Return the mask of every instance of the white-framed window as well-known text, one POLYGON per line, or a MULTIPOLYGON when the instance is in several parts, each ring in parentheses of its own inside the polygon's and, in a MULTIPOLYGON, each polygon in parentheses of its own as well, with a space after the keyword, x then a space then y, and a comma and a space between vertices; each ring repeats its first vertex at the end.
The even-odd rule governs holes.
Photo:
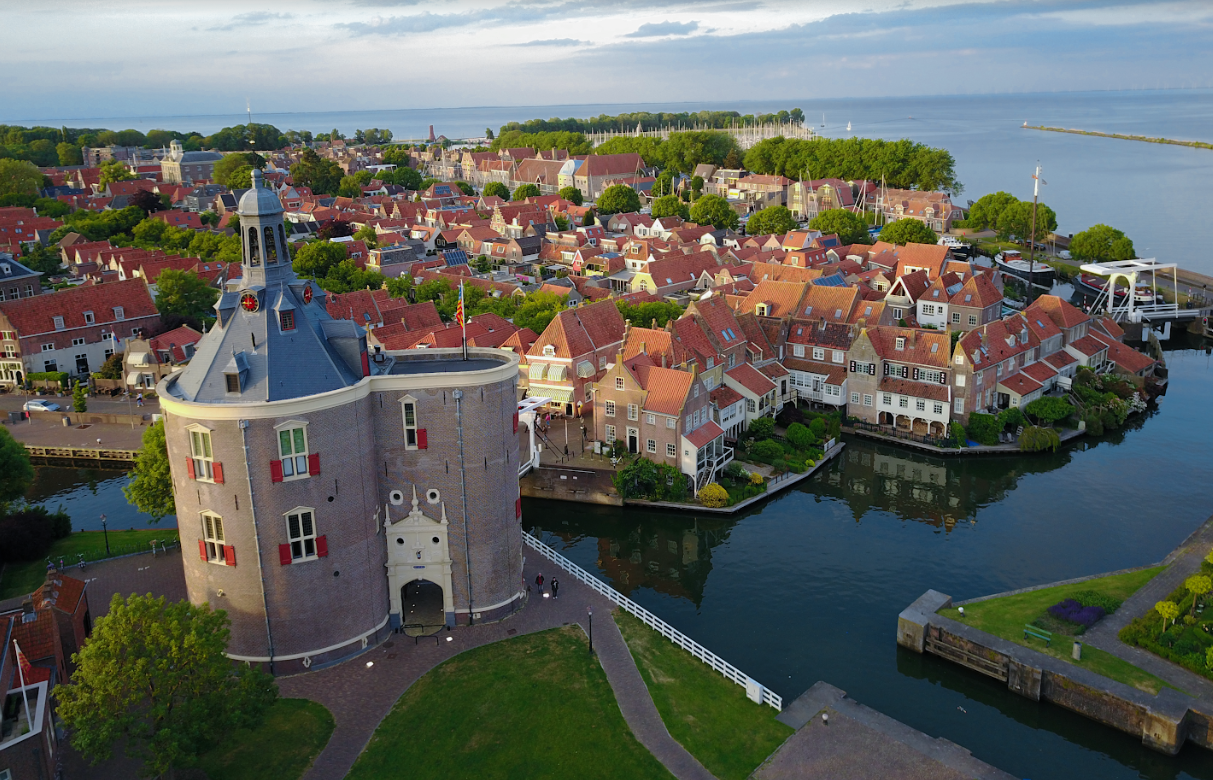
POLYGON ((915 407, 917 411, 925 411, 925 399, 916 399, 915 403, 915 407))
POLYGON ((194 468, 194 479, 201 481, 213 481, 214 476, 211 431, 200 427, 194 427, 189 430, 192 457, 194 468))
POLYGON ((308 449, 306 425, 295 423, 286 423, 277 428, 279 452, 282 465, 284 480, 307 477, 309 472, 308 467, 308 449))
POLYGON ((120 306, 112 308, 114 318, 116 321, 120 321, 124 319, 124 308, 120 306))
POLYGON ((649 425, 655 425, 655 415, 651 413, 646 413, 646 418, 645 422, 649 425))
POLYGON ((961 316, 959 312, 953 312, 951 316, 953 323, 960 323, 960 318, 961 316))
POLYGON ((638 404, 627 404, 627 418, 630 420, 635 421, 639 419, 638 404))
POLYGON ((615 417, 615 402, 608 399, 605 403, 605 415, 608 417, 615 417))
POLYGON ((954 401, 954 410, 956 414, 964 414, 964 398, 955 398, 954 401))
POLYGON ((856 404, 860 404, 860 394, 856 392, 852 392, 851 395, 850 402, 856 404))
POLYGON ((969 325, 974 326, 978 325, 978 319, 977 315, 969 315, 968 320, 969 325))
POLYGON ((210 512, 202 512, 201 517, 207 561, 226 566, 226 562, 223 549, 225 544, 225 539, 222 520, 220 516, 210 512))
POLYGON ((90 325, 94 324, 95 320, 94 314, 91 310, 83 312, 84 320, 86 325, 90 325))
POLYGON ((899 351, 904 350, 905 346, 906 339, 903 337, 896 337, 895 342, 895 349, 899 351))
POLYGON ((292 561, 297 561, 311 559, 317 557, 316 539, 317 535, 313 509, 309 507, 300 507, 285 514, 292 561))
POLYGON ((53 343, 41 344, 41 352, 52 352, 55 350, 55 346, 53 343))
POLYGON ((908 408, 908 398, 905 396, 899 396, 899 408, 908 408))
POLYGON ((883 405, 888 406, 892 406, 892 395, 888 393, 884 393, 886 394, 882 394, 882 401, 883 405))
POLYGON ((933 304, 928 304, 924 303, 922 306, 924 315, 932 315, 935 313, 933 304))
POLYGON ((832 350, 832 362, 841 364, 844 360, 844 352, 840 350, 832 350))
POLYGON ((938 415, 942 415, 944 412, 944 405, 936 401, 933 405, 933 410, 934 414, 938 415))
POLYGON ((671 416, 666 418, 666 426, 668 429, 672 429, 676 428, 676 418, 671 416))
POLYGON ((757 407, 756 402, 752 399, 746 399, 747 412, 754 413, 757 411, 757 407))
POLYGON ((615 377, 615 390, 624 390, 624 379, 621 377, 615 377))
POLYGON ((61 330, 65 327, 64 316, 54 316, 53 318, 54 326, 55 330, 61 330))
POLYGON ((81 346, 85 345, 85 338, 73 338, 72 342, 72 346, 81 346))
POLYGON ((820 361, 825 359, 825 352, 824 348, 813 348, 813 359, 820 361))
POLYGON ((873 406, 873 396, 870 394, 864 394, 863 399, 863 405, 869 407, 873 406))
POLYGON ((605 437, 607 441, 614 441, 616 438, 616 427, 610 423, 605 426, 605 437))
POLYGON ((666 453, 667 457, 677 457, 677 452, 676 445, 672 443, 667 443, 666 453))
POLYGON ((647 452, 652 453, 656 453, 657 449, 656 442, 654 439, 647 439, 646 446, 647 452))
POLYGON ((416 401, 412 398, 406 397, 402 401, 403 426, 404 430, 406 449, 418 449, 419 445, 418 434, 418 418, 416 401))
POLYGON ((804 346, 797 344, 793 346, 793 353, 794 357, 800 358, 804 357, 804 346))

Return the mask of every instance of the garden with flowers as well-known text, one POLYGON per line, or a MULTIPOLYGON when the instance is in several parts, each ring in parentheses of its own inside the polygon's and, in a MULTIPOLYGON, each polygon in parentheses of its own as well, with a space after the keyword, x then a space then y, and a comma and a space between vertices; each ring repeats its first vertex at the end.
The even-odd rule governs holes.
POLYGON ((1205 607, 1213 602, 1213 551, 1202 563, 1201 570, 1191 575, 1164 600, 1157 603, 1152 611, 1132 621, 1120 631, 1119 636, 1124 643, 1140 647, 1213 680, 1213 610, 1205 617, 1205 607))

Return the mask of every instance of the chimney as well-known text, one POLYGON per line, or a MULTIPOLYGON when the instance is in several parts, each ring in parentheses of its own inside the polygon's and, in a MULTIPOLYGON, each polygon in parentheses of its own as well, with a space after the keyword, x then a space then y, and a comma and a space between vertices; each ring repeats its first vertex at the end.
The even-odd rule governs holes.
POLYGON ((914 348, 916 340, 916 330, 910 330, 908 340, 908 344, 910 348, 914 348))
POLYGON ((667 368, 666 360, 667 362, 667 357, 665 352, 661 352, 661 368, 667 368))

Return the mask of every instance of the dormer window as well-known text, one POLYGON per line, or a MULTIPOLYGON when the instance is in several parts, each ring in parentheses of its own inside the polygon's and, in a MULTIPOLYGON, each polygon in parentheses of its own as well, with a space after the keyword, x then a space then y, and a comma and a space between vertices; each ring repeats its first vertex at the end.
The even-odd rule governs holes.
POLYGON ((899 351, 903 351, 905 347, 905 337, 897 337, 895 341, 895 349, 899 351))
POLYGON ((241 391, 240 377, 238 373, 226 373, 225 375, 226 388, 226 392, 231 393, 240 393, 241 391))
POLYGON ((293 311, 288 310, 279 312, 280 323, 280 327, 283 332, 295 330, 295 324, 293 311))
POLYGON ((554 345, 549 344, 544 346, 543 352, 544 356, 551 357, 555 355, 555 350, 554 345))
POLYGON ((755 314, 758 316, 767 316, 769 309, 768 304, 762 303, 758 303, 755 308, 755 314))
POLYGON ((120 306, 112 308, 114 318, 116 321, 120 321, 124 319, 124 308, 120 306))
POLYGON ((86 325, 90 325, 94 324, 95 320, 94 314, 91 310, 83 312, 84 320, 86 325))
POLYGON ((53 318, 54 326, 55 330, 63 330, 65 325, 63 316, 54 316, 53 318))

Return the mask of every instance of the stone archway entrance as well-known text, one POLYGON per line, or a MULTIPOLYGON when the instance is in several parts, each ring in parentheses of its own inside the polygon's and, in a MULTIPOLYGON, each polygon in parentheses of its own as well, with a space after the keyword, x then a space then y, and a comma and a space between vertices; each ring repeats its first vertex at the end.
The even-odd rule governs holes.
POLYGON ((402 629, 407 636, 427 636, 439 632, 446 624, 443 590, 441 586, 427 580, 414 580, 401 587, 402 619, 402 629))

